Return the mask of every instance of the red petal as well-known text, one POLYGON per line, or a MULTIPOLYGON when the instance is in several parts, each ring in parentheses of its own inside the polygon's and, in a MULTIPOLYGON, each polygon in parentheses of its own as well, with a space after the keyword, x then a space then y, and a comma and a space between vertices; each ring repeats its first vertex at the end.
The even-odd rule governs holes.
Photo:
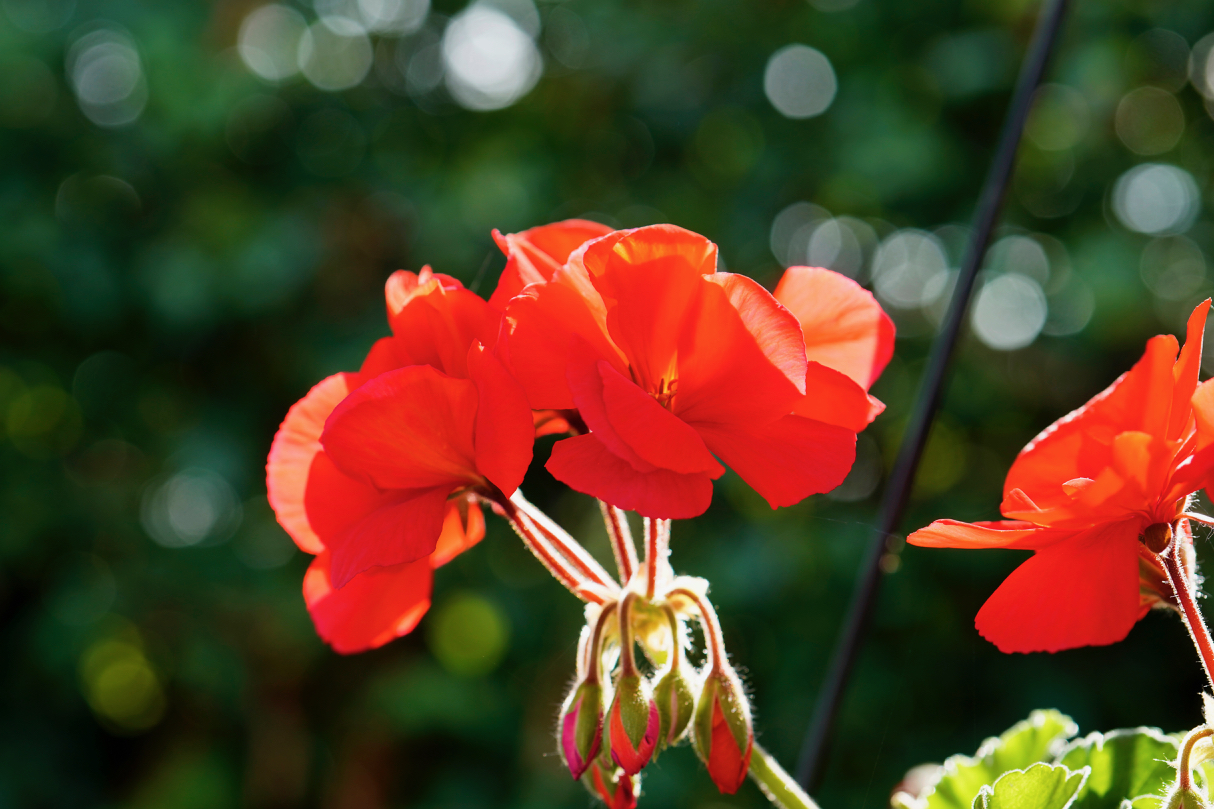
POLYGON ((611 361, 620 369, 627 368, 621 356, 606 334, 605 313, 601 299, 585 279, 563 270, 550 283, 531 287, 510 302, 506 315, 507 335, 498 351, 525 390, 532 409, 574 409, 574 402, 565 377, 571 347, 583 341, 589 345, 594 357, 611 361))
POLYGON ((788 268, 775 290, 774 297, 795 315, 804 333, 807 358, 844 373, 866 389, 872 385, 884 369, 893 353, 895 334, 894 324, 872 295, 851 279, 826 269, 798 266, 788 268))
POLYGON ((1129 521, 1096 527, 1037 552, 1010 575, 982 607, 974 621, 979 633, 1005 652, 1055 651, 1089 645, 1104 645, 1123 640, 1139 617, 1138 521, 1129 521))
POLYGON ((1211 299, 1206 299, 1195 308, 1188 321, 1186 339, 1173 370, 1174 388, 1167 438, 1174 439, 1179 438, 1186 432, 1191 412, 1191 401, 1198 384, 1205 326, 1211 303, 1211 299))
POLYGON ((1024 521, 999 521, 970 524, 953 520, 939 520, 909 535, 907 542, 916 546, 977 549, 998 548, 1011 548, 1032 549, 1045 547, 1067 537, 1073 536, 1073 532, 1043 528, 1024 521))
POLYGON ((428 366, 410 366, 380 375, 350 394, 330 415, 320 441, 335 464, 347 474, 384 489, 418 489, 447 485, 447 491, 479 479, 475 459, 473 434, 477 407, 477 388, 471 381, 450 378, 428 366))
POLYGON ((291 408, 274 438, 267 462, 267 489, 269 502, 279 522, 302 550, 315 555, 323 551, 324 544, 311 525, 305 505, 305 495, 314 458, 322 451, 320 439, 325 421, 333 410, 350 392, 348 381, 353 375, 339 373, 322 380, 291 408))
POLYGON ((718 427, 698 425, 698 429, 709 448, 775 508, 792 505, 812 494, 830 491, 842 482, 854 462, 856 435, 853 431, 798 416, 789 415, 764 425, 743 424, 718 427))
POLYGON ((451 491, 450 487, 439 487, 420 491, 396 493, 392 501, 375 509, 328 543, 331 559, 331 579, 335 587, 342 588, 357 575, 372 568, 403 564, 427 557, 434 552, 443 529, 447 498, 451 491))
MULTIPOLYGON (((466 358, 469 347, 477 341, 491 348, 496 344, 502 314, 485 301, 452 279, 450 283, 442 283, 446 276, 428 275, 428 280, 414 281, 410 272, 398 271, 389 280, 388 289, 390 322, 395 340, 394 349, 401 365, 429 365, 450 375, 460 377, 467 377, 466 358), (394 279, 402 279, 394 286, 411 289, 408 293, 393 295, 394 279)), ((424 270, 418 278, 426 279, 428 271, 424 270)))
POLYGON ((856 382, 844 374, 817 362, 808 362, 806 377, 806 394, 795 403, 792 409, 793 414, 847 428, 855 432, 862 431, 878 415, 884 410, 884 405, 870 395, 856 382))
POLYGON ((1167 334, 1149 339, 1145 354, 1132 369, 1083 406, 1054 423, 1030 442, 1021 452, 1010 469, 1004 485, 1005 494, 1016 488, 1022 489, 1043 509, 1070 504, 1070 498, 1062 492, 1060 483, 1082 477, 1097 479, 1100 472, 1112 461, 1112 442, 1115 435, 1128 430, 1136 430, 1162 436, 1166 430, 1173 381, 1172 370, 1178 347, 1176 340, 1167 334))
POLYGON ((460 496, 447 501, 447 507, 440 535, 435 548, 430 557, 430 565, 435 568, 442 566, 458 555, 481 541, 485 534, 485 526, 484 517, 480 507, 472 497, 460 496))
POLYGON ((1197 438, 1196 449, 1202 450, 1214 443, 1214 380, 1209 380, 1198 385, 1192 397, 1191 404, 1196 423, 1197 438))
POLYGON ((313 561, 304 578, 303 594, 318 634, 339 653, 350 654, 375 648, 412 631, 429 607, 433 572, 427 560, 368 571, 356 577, 341 589, 334 589, 330 579, 328 554, 322 554, 313 561))
POLYGON ((655 518, 682 519, 697 516, 706 510, 711 501, 712 491, 711 479, 705 474, 680 474, 662 469, 646 473, 639 472, 618 456, 609 451, 595 435, 582 435, 560 441, 555 444, 546 467, 552 475, 576 490, 598 498, 625 510, 634 510, 644 516, 655 518))
POLYGON ((707 768, 710 776, 721 793, 726 794, 734 794, 744 781, 747 773, 753 748, 753 737, 748 737, 746 751, 741 750, 731 728, 723 715, 719 699, 712 706, 711 743, 707 768))
POLYGON ((570 381, 580 413, 588 426, 604 445, 643 473, 660 468, 683 474, 707 473, 713 479, 724 473, 724 469, 713 457, 696 431, 672 414, 630 380, 625 378, 608 363, 602 360, 595 362, 570 363, 570 381))
POLYGON ((468 369, 478 393, 478 403, 475 426, 475 446, 476 468, 509 497, 520 485, 531 461, 535 430, 532 414, 522 388, 499 361, 481 345, 476 343, 468 353, 468 369))
POLYGON ((509 260, 488 303, 501 309, 528 284, 545 282, 551 279, 556 270, 566 262, 570 254, 587 241, 611 233, 611 227, 592 221, 572 219, 530 229, 516 234, 503 235, 495 229, 493 233, 494 238, 509 260))
POLYGON ((804 392, 807 384, 805 377, 806 351, 805 340, 796 317, 759 284, 746 276, 720 272, 706 278, 720 285, 725 291, 745 326, 767 358, 786 375, 799 391, 804 392))
POLYGON ((398 270, 391 275, 385 285, 385 295, 389 320, 394 318, 416 297, 430 294, 435 288, 462 289, 462 284, 459 280, 447 275, 434 273, 429 265, 425 265, 417 274, 403 270, 398 270))

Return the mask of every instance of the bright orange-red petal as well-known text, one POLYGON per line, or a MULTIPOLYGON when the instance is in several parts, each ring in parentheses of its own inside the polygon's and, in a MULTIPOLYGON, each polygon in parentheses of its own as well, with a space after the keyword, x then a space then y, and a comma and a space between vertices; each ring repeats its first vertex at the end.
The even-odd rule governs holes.
POLYGON ((1123 640, 1139 617, 1138 522, 1129 521, 1099 526, 1038 551, 1011 574, 980 609, 974 623, 981 635, 1005 652, 1057 651, 1088 645, 1104 645, 1123 640))
POLYGON ((775 508, 792 505, 812 494, 830 491, 842 482, 854 462, 856 433, 844 428, 793 415, 789 415, 767 424, 739 424, 717 427, 699 425, 698 429, 709 448, 775 508))
POLYGON ((475 461, 477 470, 509 497, 520 485, 531 461, 535 430, 532 415, 523 389, 496 357, 477 343, 468 352, 469 373, 478 393, 478 402, 475 424, 475 461))
POLYGON ((608 360, 621 370, 627 370, 622 357, 607 335, 602 301, 584 278, 562 269, 551 283, 531 287, 510 302, 506 315, 507 336, 497 350, 523 387, 532 409, 572 409, 576 407, 565 376, 571 349, 586 342, 595 357, 608 360))
POLYGON ((969 523, 946 519, 936 521, 910 535, 906 541, 915 546, 976 549, 1001 548, 1014 548, 1029 549, 1046 547, 1074 533, 1044 528, 1028 522, 1016 520, 969 523))
POLYGON ((1172 370, 1178 348, 1176 340, 1168 334, 1149 339, 1145 354, 1132 369, 1083 406, 1054 423, 1030 442, 1020 453, 1010 469, 1004 485, 1005 494, 1015 488, 1023 489, 1042 509, 1069 504, 1070 498, 1061 491, 1062 481, 1079 478, 1096 478, 1112 461, 1113 436, 1130 429, 1162 436, 1166 433, 1173 381, 1172 370))
POLYGON ((394 337, 393 349, 401 365, 430 365, 452 376, 467 377, 466 359, 469 346, 478 341, 491 348, 495 345, 500 327, 501 313, 456 281, 445 276, 430 275, 425 270, 417 277, 406 271, 397 271, 388 281, 390 321, 394 337), (410 289, 408 293, 394 293, 394 288, 410 289))
POLYGON ((1186 339, 1173 370, 1174 386, 1167 438, 1174 439, 1180 438, 1186 431, 1190 423, 1191 413, 1191 400, 1198 385, 1205 325, 1212 302, 1208 299, 1199 304, 1191 314, 1187 324, 1186 339))
POLYGON ((320 441, 335 464, 347 474, 383 489, 419 489, 446 485, 448 490, 478 479, 473 438, 478 398, 476 384, 465 379, 454 379, 426 366, 410 366, 380 375, 350 394, 334 411, 327 422, 320 441))
POLYGON ((484 517, 480 507, 473 498, 461 495, 448 500, 442 530, 435 548, 430 557, 430 564, 436 568, 445 564, 461 553, 480 542, 485 536, 485 526, 484 517))
POLYGON ((330 579, 329 554, 322 554, 313 561, 304 578, 303 594, 318 634, 339 653, 351 654, 375 648, 412 631, 429 607, 432 582, 432 570, 428 560, 368 571, 356 577, 340 589, 335 589, 330 579))
POLYGON ((302 550, 311 554, 320 554, 325 544, 317 535, 308 517, 305 501, 310 471, 315 457, 322 449, 320 438, 325 421, 333 410, 349 393, 349 380, 352 375, 339 373, 322 380, 291 408, 274 438, 267 462, 267 489, 269 502, 279 522, 302 550))
POLYGON ((390 501, 379 506, 326 544, 331 556, 330 575, 334 587, 341 588, 357 575, 372 568, 398 565, 429 557, 435 550, 442 531, 447 510, 447 498, 451 491, 449 485, 435 488, 391 493, 390 501))
POLYGON ((1198 385, 1192 397, 1191 402, 1196 424, 1196 449, 1201 450, 1214 444, 1214 380, 1209 380, 1198 385))
POLYGON ((594 435, 610 450, 642 473, 662 469, 684 474, 706 473, 714 479, 724 473, 724 469, 713 457, 696 431, 672 414, 630 380, 624 377, 607 362, 590 360, 570 363, 569 378, 581 416, 594 435))
POLYGON ((707 767, 710 776, 722 794, 734 794, 745 780, 753 749, 753 736, 748 736, 745 750, 741 749, 731 727, 724 717, 719 700, 714 700, 712 710, 710 751, 707 767))
POLYGON ((862 431, 878 415, 884 410, 884 405, 866 392, 864 388, 845 374, 814 361, 806 365, 806 394, 798 399, 792 407, 793 414, 844 427, 856 432, 862 431))
POLYGON ((795 315, 804 333, 807 357, 846 374, 867 390, 884 370, 893 353, 895 334, 894 324, 871 293, 846 276, 821 268, 797 266, 788 268, 775 290, 774 297, 795 315))
POLYGON ((592 433, 562 440, 555 444, 546 467, 552 475, 574 489, 626 510, 632 510, 651 518, 685 519, 701 515, 711 502, 712 482, 707 474, 681 474, 662 469, 649 472, 639 472, 626 461, 610 451, 592 433))
POLYGON ((558 268, 565 263, 571 253, 587 241, 611 233, 611 227, 592 221, 572 219, 530 229, 519 233, 503 235, 495 229, 492 234, 499 247, 507 256, 507 263, 489 303, 499 309, 505 309, 507 303, 527 285, 549 281, 558 268))
POLYGON ((805 392, 806 345, 797 318, 758 283, 743 275, 719 272, 705 278, 724 289, 746 328, 769 361, 783 372, 799 391, 805 392))

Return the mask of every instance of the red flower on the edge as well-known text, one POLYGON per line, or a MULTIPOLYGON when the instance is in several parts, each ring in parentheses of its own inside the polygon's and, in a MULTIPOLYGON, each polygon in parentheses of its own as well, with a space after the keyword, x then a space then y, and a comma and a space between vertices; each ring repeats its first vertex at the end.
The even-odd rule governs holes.
MULTIPOLYGON (((1185 345, 1181 351, 1171 335, 1152 337, 1140 362, 1084 406, 1051 425, 1024 448, 1007 474, 1001 511, 1009 520, 970 524, 949 520, 937 521, 907 538, 912 544, 933 547, 1030 549, 1036 553, 1013 572, 980 609, 974 623, 981 634, 1005 652, 1055 651, 1086 645, 1103 645, 1121 640, 1157 599, 1140 596, 1140 561, 1155 566, 1140 538, 1150 525, 1173 523, 1182 513, 1189 495, 1206 485, 1214 466, 1214 381, 1197 384, 1204 328, 1210 304, 1208 300, 1199 305, 1189 319, 1185 345)), ((1181 520, 1182 538, 1188 522, 1181 520)))
POLYGON ((274 441, 267 466, 268 497, 279 521, 303 551, 317 555, 304 580, 304 596, 319 634, 339 652, 351 653, 378 646, 410 631, 428 608, 433 569, 477 542, 484 534, 483 517, 469 493, 497 489, 508 495, 519 485, 531 458, 532 419, 521 389, 486 347, 494 345, 501 313, 448 276, 432 274, 427 267, 419 274, 398 271, 387 282, 386 295, 393 336, 376 342, 358 374, 340 373, 323 380, 290 410, 274 441))
POLYGON ((590 432, 557 443, 546 468, 573 488, 649 517, 686 518, 701 514, 711 501, 712 481, 724 472, 719 457, 777 508, 838 486, 852 465, 856 436, 883 407, 865 391, 888 359, 893 329, 869 294, 849 280, 823 270, 796 269, 785 293, 803 315, 801 320, 746 276, 716 272, 716 247, 705 238, 673 226, 659 225, 614 233, 587 243, 545 282, 528 285, 506 308, 508 337, 500 347, 535 409, 576 410, 590 432), (846 318, 814 319, 814 291, 841 310, 867 313, 869 328, 852 333, 843 328, 846 318))

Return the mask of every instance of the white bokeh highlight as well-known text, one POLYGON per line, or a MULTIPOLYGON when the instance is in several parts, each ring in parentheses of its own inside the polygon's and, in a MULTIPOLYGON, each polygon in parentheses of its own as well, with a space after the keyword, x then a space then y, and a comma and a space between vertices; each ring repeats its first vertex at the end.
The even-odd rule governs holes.
POLYGON ((141 509, 141 521, 145 530, 160 545, 171 548, 183 548, 209 541, 216 542, 228 539, 239 525, 242 518, 242 507, 230 485, 219 475, 206 469, 192 468, 181 471, 158 484, 154 484, 145 492, 141 509))
POLYGON ((365 78, 373 63, 373 50, 370 40, 361 24, 346 17, 326 16, 311 25, 300 38, 298 49, 298 64, 305 77, 320 90, 339 91, 356 86, 365 78))
POLYGON ((1113 192, 1113 209, 1120 222, 1128 229, 1152 235, 1183 232, 1191 226, 1199 208, 1200 196, 1196 181, 1187 171, 1168 164, 1149 163, 1137 166, 1124 173, 1116 182, 1113 192))
POLYGON ((265 81, 278 82, 295 75, 299 70, 297 57, 300 39, 307 29, 307 24, 303 16, 293 9, 277 4, 271 4, 255 9, 242 22, 238 37, 237 50, 247 68, 265 81))
POLYGON ((478 2, 453 18, 444 33, 441 45, 447 88, 456 102, 467 109, 485 111, 500 109, 515 103, 534 87, 542 72, 542 59, 532 36, 510 15, 492 5, 478 2))
POLYGON ((1046 297, 1040 285, 1032 278, 1013 272, 996 276, 983 285, 975 300, 971 321, 973 331, 982 342, 996 350, 1009 351, 1023 348, 1031 344, 1041 332, 1046 323, 1048 312, 1046 297))
POLYGON ((786 117, 794 119, 810 118, 821 114, 829 108, 837 92, 837 80, 829 59, 818 50, 802 44, 792 44, 778 50, 769 58, 764 75, 764 92, 775 109, 786 117))
POLYGON ((101 28, 85 34, 75 41, 68 52, 66 62, 67 72, 81 110, 93 123, 105 127, 116 127, 131 123, 140 115, 148 99, 148 90, 141 60, 133 39, 123 31, 110 28, 101 28))

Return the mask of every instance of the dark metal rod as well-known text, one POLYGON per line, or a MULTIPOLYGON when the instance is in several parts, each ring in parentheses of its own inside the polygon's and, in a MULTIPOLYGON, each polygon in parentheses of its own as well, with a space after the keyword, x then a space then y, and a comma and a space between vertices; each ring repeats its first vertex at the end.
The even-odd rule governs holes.
POLYGON ((950 361, 963 324, 977 274, 998 218, 1013 170, 1019 143, 1035 92, 1043 76, 1060 31, 1070 0, 1045 0, 1011 100, 994 156, 976 209, 973 234, 943 324, 934 341, 918 396, 882 500, 878 527, 870 541, 848 612, 799 757, 796 778, 807 792, 813 792, 821 781, 832 730, 852 669, 868 625, 881 581, 880 561, 887 540, 899 527, 934 418, 940 403, 950 361))

